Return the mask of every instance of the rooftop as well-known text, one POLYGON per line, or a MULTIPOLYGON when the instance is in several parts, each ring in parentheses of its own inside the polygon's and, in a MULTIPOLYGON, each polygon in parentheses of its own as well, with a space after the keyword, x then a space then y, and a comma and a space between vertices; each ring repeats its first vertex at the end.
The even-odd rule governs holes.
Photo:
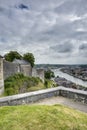
POLYGON ((14 59, 13 63, 24 65, 31 64, 29 62, 22 59, 21 60, 19 59, 14 59))

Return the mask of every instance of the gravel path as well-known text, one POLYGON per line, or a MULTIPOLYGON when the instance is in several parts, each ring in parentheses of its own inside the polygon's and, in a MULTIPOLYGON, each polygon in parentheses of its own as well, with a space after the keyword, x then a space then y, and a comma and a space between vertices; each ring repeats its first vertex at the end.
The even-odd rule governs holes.
POLYGON ((57 97, 47 98, 39 101, 33 104, 44 105, 49 105, 60 104, 71 107, 72 108, 79 110, 83 112, 87 113, 87 104, 84 104, 80 102, 75 102, 74 100, 63 97, 59 96, 57 97))

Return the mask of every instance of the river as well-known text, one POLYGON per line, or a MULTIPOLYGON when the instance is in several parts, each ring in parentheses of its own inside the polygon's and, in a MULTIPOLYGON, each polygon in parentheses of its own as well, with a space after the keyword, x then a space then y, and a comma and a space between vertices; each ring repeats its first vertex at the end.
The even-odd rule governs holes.
POLYGON ((81 85, 85 87, 87 87, 87 81, 82 81, 84 80, 79 79, 68 74, 61 71, 59 70, 61 69, 52 69, 53 73, 54 71, 55 76, 57 76, 62 77, 76 84, 81 85))

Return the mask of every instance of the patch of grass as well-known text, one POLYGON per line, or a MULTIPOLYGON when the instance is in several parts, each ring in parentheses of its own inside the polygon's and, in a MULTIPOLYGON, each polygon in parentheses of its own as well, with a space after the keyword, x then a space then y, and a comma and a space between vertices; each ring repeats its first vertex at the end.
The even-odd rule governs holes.
POLYGON ((43 83, 41 82, 39 82, 38 85, 30 87, 28 89, 29 92, 33 91, 42 90, 40 89, 45 89, 45 87, 43 83))
POLYGON ((67 107, 61 105, 47 106, 42 106, 32 105, 30 106, 27 105, 23 106, 18 106, 4 107, 0 107, 0 130, 87 130, 87 114, 83 113, 67 107))

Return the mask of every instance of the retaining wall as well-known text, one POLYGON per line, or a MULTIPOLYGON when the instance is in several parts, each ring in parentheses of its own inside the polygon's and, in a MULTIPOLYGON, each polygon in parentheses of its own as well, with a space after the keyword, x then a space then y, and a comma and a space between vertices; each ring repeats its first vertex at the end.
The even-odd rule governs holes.
POLYGON ((87 92, 85 91, 78 90, 65 88, 60 86, 60 87, 53 88, 42 90, 37 91, 33 92, 26 93, 22 94, 18 94, 18 95, 11 96, 0 98, 0 106, 12 105, 16 105, 27 104, 35 102, 42 99, 49 98, 55 96, 60 96, 58 95, 62 96, 76 100, 87 104, 87 92))

